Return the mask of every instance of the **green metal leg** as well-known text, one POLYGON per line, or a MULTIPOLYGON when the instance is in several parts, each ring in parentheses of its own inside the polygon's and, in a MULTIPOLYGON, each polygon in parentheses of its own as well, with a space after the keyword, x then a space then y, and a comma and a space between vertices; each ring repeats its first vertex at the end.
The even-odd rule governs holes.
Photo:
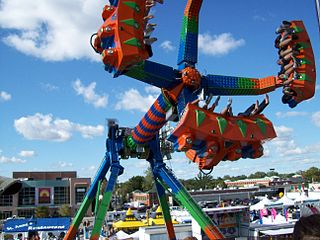
POLYGON ((162 211, 166 226, 168 235, 168 238, 171 240, 176 240, 176 238, 172 221, 170 213, 169 205, 168 205, 166 197, 165 190, 161 184, 156 181, 155 181, 159 202, 161 206, 162 211))
POLYGON ((73 220, 67 233, 64 238, 64 240, 71 240, 75 239, 77 231, 82 221, 96 194, 98 186, 99 181, 101 181, 105 176, 110 167, 110 158, 108 154, 107 153, 88 191, 84 199, 73 220))
POLYGON ((90 239, 91 240, 98 240, 100 236, 102 227, 104 222, 107 211, 108 210, 112 195, 115 186, 117 181, 118 176, 122 174, 123 172, 123 167, 118 164, 116 165, 111 167, 111 172, 106 189, 106 190, 103 195, 102 201, 100 205, 96 216, 94 225, 90 239))
POLYGON ((96 194, 95 208, 94 211, 95 217, 97 214, 97 213, 99 206, 99 198, 101 186, 102 181, 101 179, 98 183, 98 186, 96 194))
POLYGON ((158 177, 158 181, 162 183, 162 185, 166 185, 172 190, 171 193, 174 198, 183 206, 186 208, 191 215, 198 223, 207 236, 211 239, 224 239, 224 237, 220 231, 206 214, 202 210, 193 199, 187 191, 179 181, 175 177, 171 171, 167 169, 164 162, 156 167, 159 174, 158 177))

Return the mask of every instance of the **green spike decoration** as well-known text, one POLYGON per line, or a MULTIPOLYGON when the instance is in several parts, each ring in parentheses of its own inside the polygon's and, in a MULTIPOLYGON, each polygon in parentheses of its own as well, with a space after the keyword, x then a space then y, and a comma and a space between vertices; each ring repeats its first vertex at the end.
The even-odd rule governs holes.
POLYGON ((247 124, 241 120, 237 120, 236 122, 240 130, 243 137, 246 137, 247 128, 247 124))
POLYGON ((263 134, 264 135, 266 135, 266 129, 267 131, 266 127, 266 123, 261 119, 257 118, 255 121, 255 122, 258 126, 260 130, 263 134))
POLYGON ((300 42, 296 44, 298 46, 298 50, 310 48, 310 44, 309 44, 305 42, 300 42))
POLYGON ((126 24, 126 25, 131 26, 137 29, 139 29, 140 25, 139 26, 138 22, 133 19, 127 19, 120 21, 126 24))
POLYGON ((297 80, 304 81, 312 81, 312 80, 309 76, 304 73, 300 74, 299 75, 299 76, 297 80))
POLYGON ((294 29, 295 33, 299 33, 303 31, 304 31, 304 29, 297 26, 296 26, 292 29, 294 29))
POLYGON ((141 48, 141 44, 139 40, 136 38, 133 38, 129 39, 125 41, 124 40, 124 44, 125 44, 138 47, 139 48, 141 48))
POLYGON ((219 127, 220 133, 223 134, 227 126, 227 122, 225 118, 219 116, 217 117, 216 117, 219 127))
POLYGON ((136 2, 132 1, 126 1, 122 3, 124 3, 124 4, 133 9, 137 12, 140 12, 140 8, 136 2))
POLYGON ((305 65, 310 65, 311 63, 311 61, 307 60, 309 59, 303 58, 301 59, 300 60, 300 64, 305 65))
POLYGON ((198 127, 202 124, 206 117, 206 115, 203 111, 199 110, 196 110, 196 117, 197 127, 198 127))

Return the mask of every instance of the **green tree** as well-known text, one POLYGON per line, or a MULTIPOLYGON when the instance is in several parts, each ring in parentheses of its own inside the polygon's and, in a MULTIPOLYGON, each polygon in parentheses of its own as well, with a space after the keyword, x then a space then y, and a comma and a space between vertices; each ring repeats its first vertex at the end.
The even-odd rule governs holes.
POLYGON ((143 191, 143 189, 144 177, 140 176, 135 176, 133 177, 132 177, 127 181, 123 183, 118 184, 118 186, 116 187, 116 191, 121 197, 121 202, 128 201, 130 197, 130 195, 133 191, 138 190, 143 191))
POLYGON ((240 175, 238 176, 232 177, 231 180, 234 181, 243 180, 249 178, 245 175, 240 175))
POLYGON ((267 172, 267 174, 268 177, 275 176, 279 176, 279 173, 275 171, 271 171, 267 172))
POLYGON ((259 171, 257 172, 253 173, 255 174, 251 174, 247 177, 250 179, 259 178, 263 178, 267 176, 268 175, 264 172, 259 171))
POLYGON ((303 175, 305 179, 309 182, 315 182, 320 181, 320 169, 315 167, 312 167, 307 170, 303 172, 303 175))
POLYGON ((35 214, 37 218, 45 218, 49 217, 50 213, 49 211, 49 207, 45 206, 38 206, 36 209, 35 214))
POLYGON ((231 180, 232 177, 230 175, 226 175, 222 177, 224 178, 222 179, 227 180, 231 180))
POLYGON ((211 184, 212 186, 213 181, 213 177, 211 175, 207 175, 201 172, 199 172, 197 176, 195 178, 196 189, 208 189, 211 184))
POLYGON ((196 187, 196 183, 195 185, 196 180, 194 179, 180 179, 180 181, 184 187, 188 190, 195 190, 197 189, 196 187))
POLYGON ((215 187, 226 188, 227 188, 227 185, 225 184, 225 180, 219 177, 217 177, 219 178, 215 180, 215 187))
POLYGON ((145 174, 145 176, 143 184, 143 191, 146 192, 150 190, 154 187, 154 183, 153 174, 151 169, 150 167, 144 172, 145 174))
POLYGON ((285 179, 286 178, 290 178, 296 174, 294 173, 282 173, 284 174, 279 174, 279 177, 285 179))
POLYGON ((71 209, 69 205, 67 204, 63 204, 65 205, 61 205, 59 208, 58 212, 61 217, 67 217, 71 216, 71 209))

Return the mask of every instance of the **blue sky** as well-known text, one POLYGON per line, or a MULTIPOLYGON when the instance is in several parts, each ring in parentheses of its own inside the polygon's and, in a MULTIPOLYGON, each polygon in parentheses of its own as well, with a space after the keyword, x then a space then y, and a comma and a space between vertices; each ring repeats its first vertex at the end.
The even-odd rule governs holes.
MULTIPOLYGON (((105 2, 96 0, 0 0, 0 175, 11 176, 13 171, 43 171, 76 170, 81 177, 93 177, 105 152, 105 123, 107 118, 117 118, 122 126, 135 126, 155 99, 160 91, 145 84, 122 76, 115 79, 104 70, 99 56, 94 53, 89 44, 89 37, 102 25, 101 11, 105 2)), ((221 1, 203 0, 200 19, 200 37, 198 70, 203 74, 223 74, 232 76, 261 77, 276 75, 279 69, 276 63, 277 52, 273 45, 276 36, 274 32, 282 20, 303 20, 309 32, 315 54, 316 62, 320 63, 319 46, 319 36, 314 1, 304 0, 277 1, 235 0, 221 1)), ((265 157, 253 160, 243 159, 236 162, 224 162, 219 164, 211 175, 215 176, 248 174, 257 171, 268 171, 271 167, 280 172, 292 172, 306 169, 312 166, 320 167, 319 159, 320 143, 320 126, 319 89, 313 99, 302 103, 292 110, 281 103, 281 89, 270 94, 271 103, 264 113, 274 124, 279 137, 265 145, 265 157)), ((151 60, 175 67, 183 12, 186 1, 167 1, 162 5, 158 5, 151 11, 155 16, 153 22, 158 24, 153 35, 159 39, 153 46, 154 56, 151 60)), ((173 159, 167 163, 180 178, 190 178, 196 176, 198 171, 196 165, 189 163, 183 154, 175 154, 173 159)), ((124 181, 130 177, 143 174, 147 167, 145 160, 130 159, 122 161, 126 171, 119 181, 124 181)), ((256 97, 234 97, 233 106, 235 112, 243 110, 255 101, 256 97)), ((227 96, 220 100, 220 109, 227 103, 227 96)))

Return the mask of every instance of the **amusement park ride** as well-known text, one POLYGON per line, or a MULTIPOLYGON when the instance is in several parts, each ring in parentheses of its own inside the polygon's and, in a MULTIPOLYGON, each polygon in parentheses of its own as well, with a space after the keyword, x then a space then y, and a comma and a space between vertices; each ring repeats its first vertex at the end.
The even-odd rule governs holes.
POLYGON ((119 160, 136 157, 148 160, 154 176, 155 184, 170 240, 176 239, 165 193, 170 193, 177 202, 184 206, 199 224, 209 239, 223 239, 223 234, 199 207, 163 161, 163 156, 170 154, 170 149, 159 135, 159 130, 170 120, 178 123, 167 140, 171 142, 175 151, 184 152, 189 159, 197 164, 200 170, 211 169, 221 161, 229 160, 233 161, 243 158, 260 158, 263 154, 262 143, 277 136, 272 124, 262 113, 269 102, 268 96, 260 103, 253 104, 243 112, 236 115, 232 113, 231 100, 221 113, 214 112, 219 100, 219 96, 244 95, 258 95, 265 94, 279 88, 283 90, 282 102, 293 108, 302 101, 309 99, 314 96, 316 73, 312 47, 306 29, 301 21, 283 22, 276 32, 278 36, 275 41, 275 46, 278 50, 280 70, 278 75, 259 79, 253 78, 212 75, 201 75, 196 68, 198 43, 198 29, 199 13, 203 0, 188 0, 184 13, 178 60, 178 69, 147 60, 153 55, 151 45, 156 39, 150 36, 156 25, 148 22, 153 16, 149 14, 151 8, 157 3, 163 3, 163 0, 110 0, 110 5, 104 7, 102 14, 104 22, 97 32, 91 39, 91 45, 97 53, 101 54, 105 69, 115 77, 125 75, 154 86, 161 88, 161 93, 137 126, 133 129, 119 126, 115 121, 109 120, 105 157, 82 204, 77 213, 65 238, 67 240, 74 239, 79 226, 88 208, 97 194, 100 183, 110 170, 108 182, 100 205, 96 213, 94 226, 90 240, 99 239, 100 233, 118 176, 124 172, 119 160), (204 97, 205 105, 199 106, 199 97, 202 93, 204 97), (212 96, 217 97, 211 105, 212 96))

